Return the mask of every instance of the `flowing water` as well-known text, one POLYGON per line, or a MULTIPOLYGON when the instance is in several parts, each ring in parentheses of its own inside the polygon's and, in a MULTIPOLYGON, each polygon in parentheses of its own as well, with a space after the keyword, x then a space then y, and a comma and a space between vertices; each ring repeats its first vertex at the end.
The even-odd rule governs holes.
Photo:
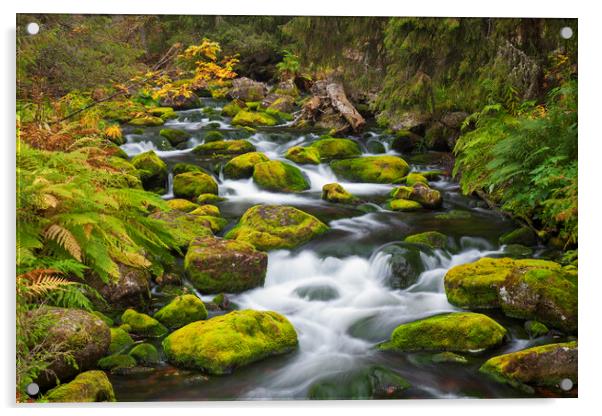
MULTIPOLYGON (((447 302, 443 286, 443 277, 449 268, 488 256, 502 256, 505 250, 496 241, 501 234, 513 228, 514 224, 481 206, 479 201, 461 195, 455 183, 443 180, 432 182, 432 186, 443 193, 444 203, 440 210, 409 213, 396 213, 381 208, 392 185, 349 183, 339 180, 326 163, 315 166, 297 165, 311 182, 311 189, 299 194, 274 193, 259 189, 251 179, 235 180, 224 179, 215 160, 200 160, 190 150, 203 141, 203 135, 209 130, 217 128, 227 137, 238 138, 244 133, 210 111, 198 109, 179 113, 179 118, 166 123, 166 127, 188 130, 193 136, 182 150, 166 150, 158 128, 146 128, 142 134, 129 134, 123 148, 129 156, 153 149, 170 167, 179 162, 196 163, 214 172, 219 182, 219 193, 228 199, 218 205, 231 228, 248 207, 258 204, 278 204, 295 206, 318 217, 332 228, 329 232, 294 250, 277 250, 269 253, 267 275, 264 286, 230 297, 240 309, 273 310, 285 315, 293 324, 298 334, 300 348, 294 353, 265 360, 237 370, 233 374, 224 376, 207 376, 198 372, 178 369, 164 363, 152 372, 111 376, 118 401, 176 400, 305 399, 312 384, 324 379, 351 380, 358 371, 379 364, 398 372, 413 385, 401 397, 408 398, 503 397, 521 397, 524 393, 494 382, 477 373, 480 366, 490 356, 551 342, 554 334, 530 340, 519 322, 495 313, 491 316, 509 329, 509 341, 493 351, 469 353, 468 364, 434 363, 428 353, 396 354, 377 351, 374 346, 387 339, 398 324, 458 309, 447 302), (382 251, 383 247, 402 241, 406 235, 435 229, 450 236, 451 249, 421 253, 424 270, 415 284, 403 290, 390 288, 391 256, 382 251), (367 202, 359 207, 341 206, 320 199, 322 185, 339 181, 348 191, 367 202), (442 219, 436 215, 452 210, 469 212, 468 218, 442 219)), ((289 147, 309 143, 319 136, 307 131, 299 131, 285 125, 260 129, 248 139, 271 159, 284 160, 283 154, 289 147)), ((385 154, 398 154, 390 149, 390 139, 374 128, 356 138, 368 155, 371 142, 379 141, 385 154)), ((430 153, 413 158, 400 155, 410 162, 413 170, 441 169, 442 154, 430 153)), ((221 103, 207 99, 203 104, 219 113, 221 103)), ((173 198, 170 175, 168 192, 163 198, 173 198)), ((213 296, 201 296, 206 301, 213 296)))

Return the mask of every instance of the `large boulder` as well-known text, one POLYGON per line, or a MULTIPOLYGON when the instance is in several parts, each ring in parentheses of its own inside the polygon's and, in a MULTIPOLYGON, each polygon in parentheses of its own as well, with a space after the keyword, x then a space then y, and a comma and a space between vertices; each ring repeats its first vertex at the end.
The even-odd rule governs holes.
POLYGON ((418 351, 422 350, 437 351, 447 351, 466 352, 490 348, 500 344, 506 335, 506 329, 486 315, 469 312, 464 313, 459 312, 440 315, 400 325, 393 332, 389 341, 380 345, 379 348, 383 350, 404 351, 418 351))
POLYGON ((134 267, 118 263, 119 276, 116 280, 112 280, 106 283, 96 276, 91 276, 90 283, 102 296, 112 308, 123 309, 129 307, 135 307, 147 305, 150 300, 150 281, 151 277, 150 272, 146 269, 134 267))
POLYGON ((267 255, 261 251, 257 251, 252 245, 242 241, 226 240, 219 238, 206 237, 194 239, 190 244, 184 262, 184 267, 193 286, 202 293, 218 293, 222 292, 233 293, 241 292, 258 286, 262 286, 264 282, 267 268, 267 255))
POLYGON ((446 294, 450 303, 460 307, 474 309, 501 308, 506 315, 517 318, 537 320, 545 324, 562 330, 573 331, 577 330, 577 294, 578 290, 576 273, 554 262, 535 259, 525 259, 515 260, 508 258, 493 259, 484 258, 475 262, 454 267, 447 272, 444 279, 446 294))
POLYGON ((48 326, 41 349, 53 351, 56 355, 47 368, 40 375, 36 381, 42 388, 53 386, 57 380, 66 381, 80 372, 94 368, 97 361, 107 353, 111 340, 111 334, 108 325, 100 318, 88 312, 78 309, 72 309, 53 307, 42 307, 28 313, 28 318, 35 322, 45 322, 48 326), (69 359, 64 354, 72 355, 69 359))
POLYGON ((386 204, 386 208, 395 211, 406 212, 410 212, 419 210, 423 208, 421 204, 415 201, 404 199, 392 199, 386 204))
POLYGON ((191 134, 185 131, 177 129, 166 128, 160 130, 159 134, 163 137, 167 139, 172 146, 176 146, 187 141, 191 136, 191 134))
POLYGON ((154 318, 156 319, 169 328, 176 329, 186 325, 189 323, 206 319, 208 315, 204 303, 197 296, 190 294, 186 294, 184 295, 178 296, 169 303, 154 314, 154 318))
POLYGON ((139 176, 145 189, 153 192, 164 193, 166 189, 168 173, 167 166, 156 154, 153 150, 139 154, 133 157, 131 161, 132 165, 138 170, 139 176))
POLYGON ((279 95, 271 94, 263 100, 262 105, 270 111, 275 111, 285 113, 289 113, 293 111, 295 106, 295 101, 293 97, 289 95, 279 95))
POLYGON ((177 246, 182 249, 188 247, 190 241, 196 237, 213 236, 212 228, 212 224, 209 219, 204 216, 200 216, 175 210, 170 211, 153 213, 150 217, 165 222, 175 239, 177 246))
POLYGON ((277 124, 277 120, 269 114, 265 112, 254 112, 245 110, 241 110, 234 116, 232 120, 232 124, 236 125, 252 127, 257 126, 273 126, 277 124))
POLYGON ((200 100, 198 96, 194 92, 186 95, 180 94, 173 94, 164 98, 160 99, 160 105, 163 107, 170 107, 176 110, 185 110, 197 108, 201 105, 200 100))
POLYGON ((124 329, 120 328, 110 328, 111 334, 111 342, 109 348, 107 352, 110 354, 116 354, 122 352, 134 344, 134 341, 128 333, 124 329))
POLYGON ((443 200, 440 192, 434 189, 433 189, 421 182, 417 182, 412 186, 403 186, 393 189, 390 194, 395 199, 400 199, 409 200, 417 202, 422 206, 426 208, 432 208, 430 209, 439 208, 442 204, 443 200))
POLYGON ((320 154, 317 148, 310 147, 294 146, 287 150, 284 156, 288 159, 296 163, 303 164, 320 164, 320 154))
POLYGON ((354 141, 349 139, 333 138, 323 138, 312 143, 308 146, 318 150, 321 161, 329 161, 335 159, 345 159, 361 155, 361 150, 358 144, 354 141))
POLYGON ((196 146, 193 150, 194 153, 200 156, 205 156, 219 158, 231 157, 242 154, 257 151, 254 145, 246 140, 233 140, 217 141, 206 143, 196 146))
POLYGON ((408 164, 401 158, 394 156, 368 156, 351 159, 337 160, 331 162, 330 165, 337 176, 355 182, 382 183, 391 183, 407 175, 409 168, 408 164))
POLYGON ((134 118, 128 121, 128 124, 139 127, 160 126, 164 124, 165 121, 159 117, 148 115, 138 117, 134 118))
POLYGON ((531 228, 524 226, 504 234, 499 238, 499 243, 503 245, 518 244, 525 246, 532 246, 537 244, 537 236, 531 228))
POLYGON ((256 164, 253 173, 253 179, 258 186, 264 189, 277 192, 300 192, 310 188, 310 184, 299 168, 284 162, 273 160, 256 164))
POLYGON ((252 176, 255 167, 258 163, 270 161, 269 159, 264 153, 258 152, 250 152, 233 158, 225 164, 223 171, 225 177, 228 178, 237 179, 248 178, 252 176))
POLYGON ((554 387, 558 388, 561 381, 568 378, 576 386, 578 377, 578 345, 576 340, 571 342, 543 345, 494 357, 485 362, 479 370, 500 382, 507 383, 522 390, 531 391, 533 387, 538 386, 554 387))
POLYGON ((327 231, 329 227, 313 216, 295 208, 287 206, 257 205, 248 209, 243 215, 237 225, 226 234, 226 238, 234 239, 250 243, 258 249, 263 251, 283 248, 290 249, 298 246, 327 231))
POLYGON ((410 243, 414 244, 418 244, 426 246, 432 249, 442 249, 447 247, 448 241, 447 236, 439 232, 435 231, 429 231, 421 233, 412 235, 405 238, 404 241, 410 243))
POLYGON ((417 245, 404 242, 392 244, 386 246, 380 250, 381 255, 388 255, 387 263, 390 269, 390 275, 387 282, 393 289, 404 289, 412 285, 418 281, 421 273, 425 271, 425 266, 422 260, 421 254, 425 248, 417 245))
POLYGON ((261 83, 245 77, 242 77, 232 80, 232 87, 229 92, 229 96, 233 99, 237 99, 246 102, 263 101, 268 90, 267 84, 261 83))
POLYGON ((128 309, 122 314, 121 318, 122 324, 125 324, 129 326, 131 333, 144 337, 160 337, 168 333, 167 328, 154 318, 146 314, 137 312, 133 309, 128 309))
POLYGON ((66 384, 63 384, 47 392, 42 401, 47 402, 73 403, 94 402, 115 402, 116 400, 112 385, 107 376, 103 371, 93 370, 95 371, 87 371, 80 374, 72 381, 66 384))
POLYGON ((175 210, 183 212, 191 212, 198 208, 199 205, 186 199, 176 198, 168 201, 167 200, 167 204, 171 210, 175 210))
POLYGON ((218 194, 218 185, 213 177, 203 172, 189 172, 176 175, 173 180, 173 195, 179 198, 193 199, 202 194, 210 193, 211 194, 218 194))
POLYGON ((234 311, 205 321, 200 321, 189 324, 177 330, 164 339, 163 348, 169 362, 179 367, 197 369, 212 374, 225 374, 230 373, 236 368, 273 356, 291 352, 297 347, 297 335, 295 329, 285 317, 275 312, 268 311, 262 312, 250 310, 234 311))
POLYGON ((337 183, 331 183, 323 186, 322 191, 322 199, 330 202, 339 203, 352 203, 357 200, 354 196, 343 188, 343 186, 337 183))

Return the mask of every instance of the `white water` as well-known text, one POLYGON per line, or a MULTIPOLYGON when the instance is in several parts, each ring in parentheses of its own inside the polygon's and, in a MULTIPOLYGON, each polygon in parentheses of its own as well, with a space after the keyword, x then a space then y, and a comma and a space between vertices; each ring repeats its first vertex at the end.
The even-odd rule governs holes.
POLYGON ((298 333, 299 345, 298 353, 294 360, 274 373, 248 394, 248 398, 281 398, 302 397, 310 385, 318 379, 338 372, 357 368, 359 363, 373 354, 375 342, 354 337, 348 333, 352 325, 364 319, 370 319, 370 333, 389 333, 397 325, 440 313, 457 310, 447 300, 443 287, 443 277, 446 271, 453 266, 470 262, 497 251, 468 248, 458 255, 451 255, 438 251, 432 256, 425 256, 423 260, 430 270, 423 273, 416 284, 405 290, 393 290, 386 285, 390 272, 389 255, 378 252, 369 260, 355 255, 340 259, 332 257, 321 258, 311 250, 305 250, 296 254, 283 250, 269 253, 267 277, 264 286, 237 296, 234 300, 242 309, 272 310, 284 314, 291 322, 298 333), (294 290, 308 286, 326 286, 331 288, 340 296, 330 300, 310 300, 298 295, 294 290))

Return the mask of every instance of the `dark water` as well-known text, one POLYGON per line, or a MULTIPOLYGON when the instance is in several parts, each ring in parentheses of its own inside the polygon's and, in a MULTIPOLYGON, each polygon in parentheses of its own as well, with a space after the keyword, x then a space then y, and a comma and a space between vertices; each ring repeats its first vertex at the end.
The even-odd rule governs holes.
MULTIPOLYGON (((229 119, 217 116, 221 102, 206 100, 204 105, 214 110, 192 110, 179 113, 179 118, 168 122, 165 127, 185 129, 193 135, 183 150, 157 150, 163 146, 158 128, 146 128, 142 134, 129 134, 127 142, 123 147, 130 156, 153 149, 170 167, 179 162, 195 163, 215 173, 220 185, 220 192, 227 200, 218 204, 223 216, 229 220, 229 225, 221 234, 234 225, 248 207, 258 204, 277 204, 294 206, 312 214, 329 224, 331 231, 292 251, 282 250, 270 252, 265 286, 231 297, 239 307, 281 312, 293 323, 299 335, 299 348, 295 353, 265 360, 237 370, 232 375, 210 376, 194 371, 177 369, 164 362, 153 370, 124 375, 110 375, 118 401, 306 399, 312 383, 334 378, 343 384, 364 369, 379 365, 394 370, 407 379, 412 386, 401 394, 399 398, 488 398, 533 397, 511 387, 494 382, 478 373, 479 366, 491 356, 565 339, 559 334, 531 340, 522 328, 522 322, 496 314, 490 315, 509 330, 508 340, 498 349, 467 354, 468 364, 433 362, 429 353, 396 354, 377 351, 374 345, 386 340, 396 325, 440 313, 458 310, 447 302, 443 287, 443 276, 450 267, 473 261, 485 256, 502 256, 505 250, 497 242, 500 235, 517 225, 482 207, 481 201, 460 195, 457 184, 443 179, 430 184, 443 193, 444 203, 442 209, 407 213, 390 212, 381 208, 392 185, 346 183, 337 179, 326 163, 316 166, 299 165, 311 182, 311 189, 300 194, 279 194, 260 190, 249 180, 224 180, 220 173, 221 161, 199 159, 189 150, 202 142, 206 132, 217 127, 228 138, 242 138, 250 134, 229 125, 229 119), (388 283, 390 276, 389 256, 381 251, 383 247, 402 240, 408 235, 434 229, 450 236, 450 249, 422 254, 421 259, 425 269, 415 284, 404 290, 394 290, 388 283), (328 203, 320 199, 322 185, 336 181, 366 203, 356 207, 328 203), (437 215, 457 211, 469 214, 461 218, 442 219, 437 215), (315 297, 298 295, 309 292, 319 294, 315 297)), ((319 136, 314 133, 278 126, 271 128, 261 128, 247 138, 271 159, 281 159, 289 147, 310 142, 319 136)), ((410 162, 413 170, 441 169, 445 155, 432 153, 418 157, 400 155, 410 162)), ((355 138, 366 150, 369 142, 377 141, 383 144, 387 154, 398 154, 390 150, 390 138, 375 129, 355 138)), ((170 297, 156 299, 157 308, 170 297)))

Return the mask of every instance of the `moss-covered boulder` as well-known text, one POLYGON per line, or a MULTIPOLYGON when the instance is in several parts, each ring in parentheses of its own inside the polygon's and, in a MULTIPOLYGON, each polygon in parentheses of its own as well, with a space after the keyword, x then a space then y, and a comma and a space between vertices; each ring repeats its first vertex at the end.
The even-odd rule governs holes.
POLYGON ((150 316, 143 313, 139 313, 132 309, 128 309, 122 314, 121 319, 122 323, 130 326, 131 332, 137 335, 145 337, 160 337, 164 335, 168 332, 167 328, 158 321, 150 316))
POLYGON ((177 113, 170 107, 154 107, 147 110, 148 114, 159 117, 165 121, 176 118, 178 117, 177 113))
POLYGON ((136 360, 128 354, 115 354, 104 357, 99 360, 97 364, 100 369, 107 371, 112 371, 118 369, 123 369, 132 368, 136 366, 136 360))
POLYGON ((425 271, 425 267, 422 258, 422 253, 426 247, 420 246, 404 242, 387 245, 379 251, 383 255, 388 256, 387 262, 390 268, 390 275, 387 283, 394 289, 404 289, 412 285, 418 281, 421 273, 425 271))
POLYGON ((246 140, 228 140, 224 141, 217 141, 206 143, 196 146, 193 150, 194 153, 200 156, 205 156, 219 158, 230 157, 242 154, 256 151, 255 145, 246 140))
POLYGON ((67 403, 74 402, 80 403, 85 402, 115 402, 116 400, 112 385, 104 372, 96 370, 94 371, 87 371, 80 374, 72 381, 66 384, 61 385, 49 391, 44 397, 42 401, 67 403))
POLYGON ((151 214, 151 218, 163 221, 170 230, 175 239, 177 246, 182 249, 187 247, 192 239, 196 237, 209 236, 213 236, 213 231, 212 226, 214 226, 209 217, 196 215, 175 210, 165 212, 158 212, 151 214))
POLYGON ((311 147, 294 146, 287 150, 284 156, 288 159, 296 163, 303 164, 320 164, 320 154, 317 148, 311 147))
POLYGON ((201 102, 198 96, 192 92, 188 94, 172 94, 168 96, 161 99, 159 104, 163 107, 170 107, 176 110, 185 110, 197 108, 201 106, 201 102))
POLYGON ((577 277, 575 273, 554 262, 535 259, 522 259, 516 260, 508 258, 495 259, 485 257, 475 262, 454 267, 447 272, 444 279, 447 298, 454 305, 469 309, 490 308, 501 308, 506 315, 517 318, 537 320, 553 327, 568 331, 574 331, 577 327, 577 277))
POLYGON ((423 175, 419 173, 411 173, 406 176, 405 181, 405 182, 408 186, 412 186, 417 183, 421 183, 427 185, 428 187, 428 179, 423 175))
POLYGON ((276 355, 287 353, 296 349, 298 341, 295 329, 285 317, 275 312, 268 311, 264 312, 250 310, 236 311, 204 321, 195 322, 177 330, 164 339, 163 344, 164 351, 169 361, 176 366, 197 369, 212 374, 223 374, 230 373, 236 368, 276 355))
POLYGON ((196 198, 196 202, 201 205, 218 203, 226 200, 226 198, 213 194, 201 194, 196 198))
POLYGON ((392 199, 386 204, 386 208, 394 211, 407 212, 415 211, 419 210, 423 208, 421 204, 415 201, 404 199, 392 199))
POLYGON ((578 378, 578 345, 576 340, 571 342, 544 345, 494 357, 485 362, 480 369, 481 372, 487 374, 495 380, 531 392, 535 386, 558 387, 562 380, 569 379, 576 385, 578 378))
POLYGON ((224 134, 219 131, 213 130, 208 132, 207 132, 204 137, 204 143, 208 143, 218 141, 223 141, 225 138, 224 134))
POLYGON ((138 117, 131 120, 127 123, 133 126, 159 126, 163 125, 165 121, 162 118, 154 116, 146 115, 147 116, 138 117))
POLYGON ((213 177, 203 172, 187 172, 175 176, 173 180, 173 192, 176 197, 188 199, 193 199, 202 194, 210 193, 214 194, 218 194, 218 185, 213 177))
POLYGON ((199 207, 199 205, 186 199, 183 199, 178 198, 167 201, 167 205, 168 205, 170 209, 185 212, 189 212, 193 211, 199 207))
POLYGON ((206 170, 201 167, 200 166, 188 163, 178 163, 173 166, 172 172, 174 176, 175 176, 182 173, 193 172, 203 172, 208 173, 206 170))
POLYGON ((330 202, 339 203, 352 203, 358 200, 354 196, 344 189, 343 186, 337 183, 331 183, 323 186, 322 191, 322 199, 330 202))
POLYGON ((260 163, 269 161, 269 158, 264 153, 258 152, 250 152, 233 158, 225 164, 223 171, 225 177, 227 178, 238 179, 247 178, 252 177, 255 166, 260 163))
POLYGON ((537 244, 537 237, 533 231, 528 227, 521 227, 519 228, 504 234, 499 238, 499 243, 503 245, 515 244, 519 244, 525 246, 532 246, 537 244))
POLYGON ((467 364, 468 360, 462 355, 447 351, 435 354, 431 358, 432 362, 437 363, 448 363, 463 364, 467 364))
POLYGON ((178 296, 168 304, 155 313, 154 317, 167 327, 172 329, 176 329, 184 326, 192 322, 206 319, 208 315, 204 304, 197 296, 190 294, 178 296))
POLYGON ((229 240, 218 238, 196 238, 190 244, 184 262, 185 269, 193 286, 202 293, 217 293, 221 292, 236 293, 263 285, 267 268, 267 255, 257 250, 250 244, 243 241, 229 240))
POLYGON ((129 347, 134 344, 134 341, 128 333, 121 328, 110 328, 111 340, 110 345, 107 352, 110 354, 115 354, 121 352, 125 350, 129 347))
POLYGON ((221 214, 219 209, 216 205, 204 204, 206 205, 197 206, 197 208, 190 212, 194 215, 205 216, 216 217, 220 217, 221 214))
POLYGON ((133 358, 137 364, 142 365, 152 365, 157 364, 160 360, 159 352, 157 351, 156 347, 151 344, 147 343, 142 343, 137 345, 129 352, 129 356, 133 358))
POLYGON ((244 102, 258 102, 264 99, 268 89, 267 84, 245 77, 241 77, 233 80, 231 89, 228 93, 232 98, 244 102))
POLYGON ((160 130, 159 134, 163 137, 167 139, 172 146, 176 146, 187 141, 191 136, 191 134, 185 131, 176 129, 165 128, 160 130))
POLYGON ((42 388, 54 386, 57 380, 65 381, 82 371, 94 368, 97 361, 107 353, 111 340, 110 329, 103 320, 91 313, 78 309, 51 307, 44 306, 28 312, 26 326, 44 328, 45 336, 41 345, 37 346, 42 352, 46 350, 55 352, 55 358, 49 364, 46 371, 42 371, 36 381, 42 388), (68 359, 62 353, 69 353, 72 359, 68 359))
POLYGON ((433 209, 438 208, 442 205, 442 197, 439 191, 431 188, 421 182, 416 182, 412 187, 412 191, 408 198, 419 203, 424 207, 433 209))
POLYGON ((132 165, 135 166, 138 171, 140 179, 145 189, 148 190, 161 193, 166 191, 168 173, 167 166, 157 155, 153 150, 139 154, 133 157, 131 160, 132 165))
POLYGON ((288 113, 292 112, 295 106, 295 101, 293 97, 289 95, 282 95, 275 98, 267 108, 268 111, 274 111, 284 113, 288 113))
POLYGON ((257 205, 248 209, 242 217, 237 225, 226 234, 226 238, 234 239, 250 243, 258 249, 263 251, 284 248, 290 249, 305 243, 318 235, 328 231, 329 227, 313 216, 295 208, 287 206, 257 205))
POLYGON ((264 189, 277 192, 300 192, 310 188, 310 184, 303 174, 300 169, 292 165, 279 161, 268 161, 256 164, 253 173, 253 179, 258 186, 264 189))
POLYGON ((369 156, 352 159, 336 160, 329 164, 337 176, 355 182, 382 183, 392 183, 396 180, 406 176, 409 170, 408 164, 401 158, 394 156, 369 156))
POLYGON ((264 112, 254 112, 245 110, 241 110, 233 117, 232 122, 233 125, 247 126, 251 127, 262 126, 273 126, 277 124, 277 120, 270 115, 264 112))
POLYGON ((234 117, 237 113, 241 111, 242 109, 241 107, 237 101, 232 101, 224 106, 222 109, 221 114, 228 117, 234 117))
POLYGON ((536 338, 545 335, 549 333, 548 327, 544 324, 540 322, 536 321, 526 321, 524 324, 524 328, 525 330, 531 338, 536 338))
POLYGON ((506 329, 486 315, 468 312, 464 313, 460 312, 440 315, 400 325, 393 332, 389 341, 380 345, 379 348, 383 350, 406 351, 418 351, 422 350, 437 351, 448 351, 465 352, 490 348, 501 343, 506 335, 506 329))
POLYGON ((405 238, 404 241, 409 243, 425 245, 426 246, 433 249, 439 249, 446 248, 448 241, 447 236, 439 232, 435 231, 430 231, 412 235, 405 238))
POLYGON ((358 144, 354 141, 349 139, 333 138, 323 138, 310 144, 309 147, 317 149, 322 161, 329 161, 335 159, 346 159, 361 155, 361 150, 358 144))
POLYGON ((117 279, 112 279, 106 283, 97 275, 91 273, 87 278, 87 282, 98 291, 112 308, 123 309, 129 307, 135 307, 147 305, 150 299, 150 280, 151 276, 149 270, 142 268, 137 268, 120 263, 118 263, 118 269, 119 275, 117 279))

